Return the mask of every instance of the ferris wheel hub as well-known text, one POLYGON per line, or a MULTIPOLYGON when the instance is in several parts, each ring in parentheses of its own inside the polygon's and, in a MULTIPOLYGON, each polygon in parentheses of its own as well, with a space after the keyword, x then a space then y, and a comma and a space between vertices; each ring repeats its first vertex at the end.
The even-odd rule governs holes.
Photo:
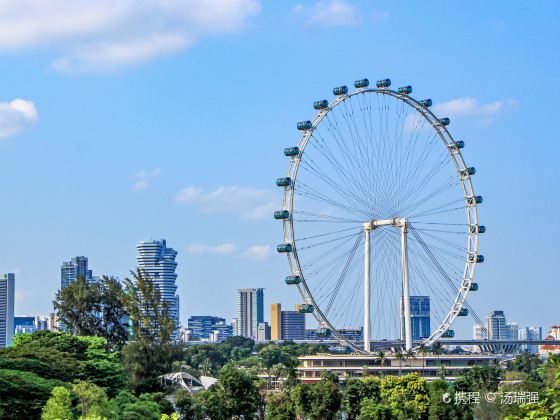
POLYGON ((373 220, 363 223, 363 229, 366 231, 370 231, 383 226, 388 226, 403 227, 407 226, 409 222, 406 218, 391 218, 393 219, 373 220))

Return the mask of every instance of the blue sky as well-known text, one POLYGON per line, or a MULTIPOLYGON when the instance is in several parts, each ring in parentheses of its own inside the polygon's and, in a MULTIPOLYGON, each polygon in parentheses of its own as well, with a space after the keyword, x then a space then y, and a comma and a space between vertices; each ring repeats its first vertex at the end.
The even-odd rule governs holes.
MULTIPOLYGON (((0 154, 2 158, 0 272, 17 272, 17 313, 46 313, 51 310, 62 261, 77 255, 87 255, 94 273, 124 277, 135 265, 135 244, 142 239, 165 238, 177 250, 182 322, 191 314, 214 314, 232 318, 235 313, 235 290, 242 287, 265 287, 266 304, 279 301, 289 307, 299 301, 295 291, 282 283, 289 267, 273 248, 281 239, 281 227, 269 215, 280 204, 280 192, 274 186, 275 178, 285 173, 287 164, 281 150, 298 142, 294 122, 312 117, 313 100, 331 97, 332 87, 365 77, 375 80, 389 76, 397 85, 412 84, 415 97, 431 97, 437 109, 452 118, 451 133, 466 142, 465 159, 476 168, 475 189, 486 198, 479 215, 487 230, 480 247, 487 260, 476 272, 481 289, 470 301, 480 315, 499 308, 521 325, 549 326, 557 323, 558 274, 560 190, 560 168, 556 151, 560 62, 558 51, 560 6, 557 2, 473 2, 460 6, 441 1, 427 2, 330 0, 314 2, 252 0, 170 1, 114 2, 107 0, 68 4, 59 0, 5 0, 0 7, 0 154)), ((471 335, 466 325, 462 335, 471 335)))

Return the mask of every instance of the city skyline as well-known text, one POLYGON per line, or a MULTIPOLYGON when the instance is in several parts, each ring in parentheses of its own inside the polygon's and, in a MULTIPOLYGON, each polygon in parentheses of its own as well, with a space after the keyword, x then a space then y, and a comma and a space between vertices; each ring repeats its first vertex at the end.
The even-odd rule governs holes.
MULTIPOLYGON (((282 282, 289 271, 284 258, 276 256, 272 249, 281 239, 281 230, 270 214, 282 206, 273 181, 287 170, 282 150, 297 141, 296 122, 311 117, 313 100, 331 97, 332 88, 366 76, 373 80, 388 77, 400 84, 410 84, 421 97, 431 97, 440 113, 450 117, 454 136, 466 142, 465 153, 477 170, 476 189, 486 198, 479 215, 487 230, 479 244, 487 260, 475 273, 480 290, 468 301, 481 317, 497 306, 522 325, 557 325, 554 301, 557 276, 551 263, 560 251, 559 245, 547 237, 560 226, 554 217, 542 224, 543 213, 555 214, 560 206, 554 183, 560 173, 554 154, 541 152, 555 148, 554 105, 550 100, 559 88, 560 62, 549 51, 554 48, 556 6, 548 5, 533 11, 516 4, 500 5, 475 2, 453 11, 441 4, 423 5, 382 2, 349 1, 345 20, 317 12, 318 2, 296 9, 298 3, 268 4, 252 0, 253 7, 213 23, 215 37, 197 33, 193 47, 168 50, 126 63, 106 63, 84 72, 74 66, 81 56, 66 43, 72 36, 28 36, 29 44, 0 33, 0 53, 7 64, 0 72, 5 83, 1 101, 0 144, 4 171, 0 194, 15 204, 1 207, 5 241, 0 245, 0 269, 17 274, 16 313, 50 313, 60 277, 60 263, 75 255, 87 255, 96 273, 125 277, 135 266, 135 243, 146 238, 166 238, 178 252, 178 292, 181 299, 181 320, 184 324, 189 313, 214 313, 229 319, 235 312, 234 292, 241 287, 266 287, 266 305, 281 301, 287 308, 302 301, 297 293, 282 282), (522 265, 511 265, 512 256, 524 260, 522 265), (446 65, 434 69, 444 56, 446 65), (239 71, 227 71, 233 64, 239 71)), ((472 319, 453 326, 458 336, 471 336, 472 319)), ((36 22, 47 22, 49 17, 34 15, 36 22)))

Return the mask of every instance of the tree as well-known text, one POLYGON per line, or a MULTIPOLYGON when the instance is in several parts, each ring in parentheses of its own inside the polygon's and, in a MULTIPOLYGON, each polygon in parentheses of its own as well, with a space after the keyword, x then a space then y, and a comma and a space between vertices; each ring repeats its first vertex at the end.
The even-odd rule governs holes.
POLYGON ((383 376, 383 372, 385 363, 385 361, 387 357, 386 353, 382 350, 378 350, 377 355, 377 356, 379 359, 380 364, 381 368, 381 376, 383 376))
POLYGON ((428 411, 430 401, 426 381, 416 373, 413 373, 401 376, 387 376, 381 380, 381 399, 383 402, 393 406, 400 411, 405 418, 411 419, 424 417, 428 411))
POLYGON ((373 398, 366 398, 360 403, 362 404, 358 407, 359 411, 359 416, 360 420, 392 420, 398 417, 399 413, 389 405, 380 403, 373 398))
POLYGON ((129 337, 128 319, 129 313, 125 306, 125 296, 122 284, 118 280, 113 277, 103 276, 99 284, 100 299, 102 311, 100 329, 97 335, 106 338, 108 347, 112 349, 120 350, 126 343, 129 337))
POLYGON ((82 336, 97 336, 105 338, 107 349, 121 349, 128 339, 127 311, 124 304, 125 295, 122 286, 118 280, 112 277, 103 276, 98 282, 88 282, 84 277, 80 276, 73 282, 58 291, 53 302, 54 308, 60 320, 64 325, 67 332, 82 336))
POLYGON ((293 420, 296 416, 295 408, 293 403, 291 400, 289 392, 286 392, 278 394, 272 394, 269 399, 267 405, 267 419, 274 420, 293 420))
POLYGON ((398 373, 400 377, 402 374, 402 363, 405 358, 405 354, 400 350, 398 350, 395 354, 394 356, 397 361, 398 359, 399 365, 399 369, 398 373))
POLYGON ((355 379, 350 379, 346 380, 342 391, 343 401, 343 405, 348 419, 351 420, 357 419, 360 415, 361 405, 362 401, 366 398, 378 402, 380 399, 380 382, 378 378, 369 377, 361 380, 355 379))
POLYGON ((99 286, 96 282, 88 282, 83 276, 79 276, 77 279, 58 291, 53 302, 54 308, 57 314, 59 321, 63 323, 67 332, 77 335, 92 336, 96 335, 99 331, 100 327, 100 321, 98 315, 101 311, 100 295, 99 286))
POLYGON ((222 368, 218 377, 218 383, 222 390, 225 403, 228 415, 233 416, 242 416, 245 418, 252 418, 259 408, 262 402, 260 393, 255 383, 256 378, 239 369, 227 365, 222 368))
POLYGON ((73 419, 71 408, 72 403, 70 391, 66 387, 58 386, 53 388, 51 396, 42 410, 41 420, 69 420, 73 419))
POLYGON ((175 327, 170 315, 169 303, 163 300, 159 288, 146 273, 138 269, 136 273, 132 272, 132 279, 125 279, 125 305, 130 315, 132 331, 132 340, 123 349, 123 365, 128 374, 130 382, 136 392, 147 392, 156 391, 161 389, 157 377, 169 371, 174 360, 179 359, 179 350, 172 342, 172 337, 175 327))
POLYGON ((50 397, 54 387, 65 385, 61 382, 57 381, 44 379, 34 373, 15 370, 0 369, 0 411, 3 412, 2 419, 13 419, 15 420, 33 418, 40 418, 42 409, 44 405, 50 397))
POLYGON ((78 381, 72 386, 72 390, 79 400, 79 408, 81 411, 81 416, 86 419, 89 416, 100 416, 107 403, 107 396, 104 390, 95 384, 85 381, 78 381))

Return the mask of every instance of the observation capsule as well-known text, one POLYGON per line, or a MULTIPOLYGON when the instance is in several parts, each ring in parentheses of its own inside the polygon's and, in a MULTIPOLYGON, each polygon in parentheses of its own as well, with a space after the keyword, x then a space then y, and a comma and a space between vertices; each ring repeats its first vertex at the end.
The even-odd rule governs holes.
POLYGON ((383 79, 376 82, 376 84, 377 88, 388 88, 391 84, 391 80, 389 79, 383 79))
POLYGON ((296 285, 301 283, 301 278, 302 277, 298 276, 290 275, 292 276, 287 276, 285 279, 285 283, 288 285, 296 285))
POLYGON ((452 150, 458 150, 464 148, 466 142, 458 140, 460 141, 455 141, 455 142, 448 145, 448 147, 452 150))
POLYGON ((482 255, 475 255, 473 254, 469 256, 469 261, 471 262, 480 263, 484 262, 484 256, 482 255))
POLYGON ((485 233, 486 229, 485 230, 485 226, 481 225, 471 225, 470 228, 470 233, 485 233))
POLYGON ((467 202, 469 205, 480 204, 484 201, 483 200, 482 196, 470 196, 472 197, 467 197, 467 202))
POLYGON ((468 316, 469 312, 467 308, 462 308, 457 315, 458 316, 462 316, 460 317, 467 316, 468 316))
POLYGON ((444 338, 452 338, 456 335, 455 334, 454 330, 447 330, 447 331, 443 333, 441 337, 444 338))
POLYGON ((280 210, 274 212, 274 219, 280 220, 289 218, 290 214, 288 210, 280 210))
POLYGON ((296 310, 301 313, 312 313, 314 312, 314 308, 313 305, 305 303, 304 304, 300 304, 296 305, 296 310))
POLYGON ((292 244, 288 243, 285 243, 277 245, 277 252, 282 253, 287 253, 292 252, 293 249, 292 244))
POLYGON ((446 126, 450 124, 450 119, 448 118, 442 118, 438 119, 438 124, 444 126, 446 126))
POLYGON ((426 99, 424 100, 420 100, 419 103, 422 106, 427 108, 431 106, 432 106, 432 100, 430 99, 426 99))
POLYGON ((412 88, 413 87, 409 86, 398 87, 398 93, 404 94, 408 94, 412 93, 412 88))
POLYGON ((477 291, 479 287, 478 284, 479 283, 471 283, 471 285, 469 289, 471 291, 477 291))
POLYGON ((290 157, 299 155, 299 147, 295 146, 296 147, 289 147, 284 149, 284 155, 290 157))
POLYGON ((291 185, 292 183, 292 181, 290 177, 281 177, 283 178, 278 178, 276 181, 276 185, 280 187, 287 187, 291 185))
POLYGON ((473 167, 469 167, 465 169, 460 171, 460 174, 463 176, 473 175, 476 173, 476 169, 473 167))
POLYGON ((338 86, 333 89, 333 94, 337 96, 346 94, 348 93, 348 89, 347 86, 338 86))
POLYGON ((312 127, 312 122, 310 121, 302 121, 297 123, 297 129, 302 131, 311 129, 312 127))
POLYGON ((315 101, 313 104, 313 108, 317 110, 321 110, 327 108, 328 106, 328 101, 326 100, 318 100, 320 101, 315 101))
POLYGON ((321 327, 323 328, 317 328, 316 335, 319 337, 330 337, 331 335, 331 330, 328 328, 321 327))
POLYGON ((354 82, 354 86, 357 88, 364 88, 369 86, 369 80, 367 79, 359 79, 361 80, 357 80, 354 82))

